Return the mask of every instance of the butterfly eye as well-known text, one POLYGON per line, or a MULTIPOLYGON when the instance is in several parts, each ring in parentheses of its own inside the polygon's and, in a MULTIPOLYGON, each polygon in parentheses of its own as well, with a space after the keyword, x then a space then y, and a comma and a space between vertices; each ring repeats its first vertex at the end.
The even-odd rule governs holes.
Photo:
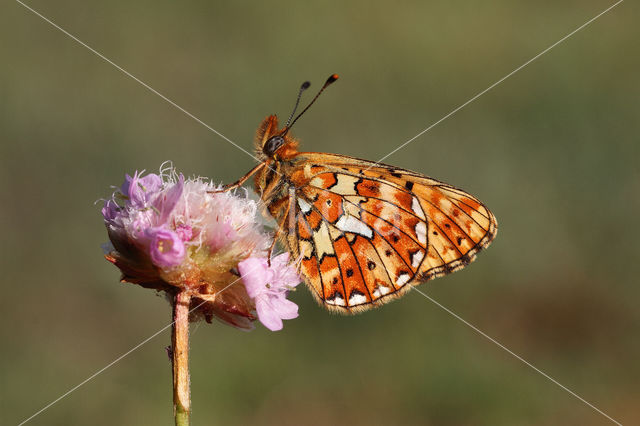
POLYGON ((263 148, 263 153, 268 156, 270 156, 270 157, 274 155, 276 150, 281 147, 284 143, 284 139, 280 136, 275 136, 271 138, 265 143, 265 144, 263 148))

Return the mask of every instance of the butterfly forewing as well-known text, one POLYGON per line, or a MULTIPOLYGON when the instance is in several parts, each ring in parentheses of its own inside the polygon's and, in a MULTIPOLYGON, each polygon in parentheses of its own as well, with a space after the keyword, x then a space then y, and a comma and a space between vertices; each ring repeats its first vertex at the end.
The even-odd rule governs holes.
POLYGON ((497 223, 491 212, 474 197, 459 189, 413 172, 350 157, 320 153, 297 153, 282 170, 290 189, 288 194, 296 199, 287 203, 289 210, 279 209, 278 224, 291 215, 294 229, 290 229, 286 239, 290 252, 301 257, 300 270, 315 297, 329 309, 350 312, 366 309, 401 295, 413 285, 459 269, 473 260, 477 252, 489 244, 497 232, 497 223))

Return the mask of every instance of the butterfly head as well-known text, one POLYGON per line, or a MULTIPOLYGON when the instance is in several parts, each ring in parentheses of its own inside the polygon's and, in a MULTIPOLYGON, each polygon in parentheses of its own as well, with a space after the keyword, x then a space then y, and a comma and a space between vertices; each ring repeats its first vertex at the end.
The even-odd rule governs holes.
POLYGON ((263 161, 270 159, 285 159, 289 158, 297 153, 298 142, 286 132, 287 128, 282 129, 278 129, 278 121, 277 116, 271 115, 264 119, 257 131, 256 136, 256 151, 258 157, 263 161))

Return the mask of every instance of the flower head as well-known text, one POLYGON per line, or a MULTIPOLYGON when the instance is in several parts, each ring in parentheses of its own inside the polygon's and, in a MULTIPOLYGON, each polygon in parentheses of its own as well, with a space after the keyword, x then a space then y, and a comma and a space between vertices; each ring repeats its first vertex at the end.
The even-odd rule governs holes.
POLYGON ((255 299, 256 309, 259 320, 268 328, 273 331, 282 329, 283 325, 282 319, 292 319, 298 317, 298 305, 286 299, 287 293, 300 283, 300 279, 294 267, 289 264, 289 253, 284 253, 271 260, 270 267, 266 258, 251 257, 239 263, 238 268, 249 296, 255 299))
POLYGON ((272 325, 276 320, 266 320, 272 311, 283 320, 297 316, 297 306, 283 298, 285 286, 293 287, 299 280, 293 268, 280 256, 275 258, 271 268, 262 268, 271 235, 264 232, 257 220, 258 207, 255 201, 227 192, 219 192, 219 187, 201 178, 187 179, 170 166, 158 175, 139 172, 126 176, 125 181, 104 204, 102 213, 111 244, 107 249, 106 258, 120 268, 123 274, 122 280, 169 293, 188 290, 191 294, 194 310, 191 314, 192 319, 203 318, 209 321, 214 317, 239 328, 251 329, 256 310, 261 322, 272 325), (238 277, 237 270, 241 261, 257 262, 259 274, 266 276, 275 290, 268 292, 254 289, 251 274, 243 267, 246 276, 238 277))

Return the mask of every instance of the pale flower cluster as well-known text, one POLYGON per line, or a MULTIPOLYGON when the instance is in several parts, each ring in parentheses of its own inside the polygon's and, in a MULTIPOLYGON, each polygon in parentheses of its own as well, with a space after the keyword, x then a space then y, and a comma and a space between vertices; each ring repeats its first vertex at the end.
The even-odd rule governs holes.
POLYGON ((120 268, 123 274, 122 280, 170 293, 186 289, 192 294, 194 307, 193 318, 204 317, 208 322, 214 317, 239 328, 251 328, 256 315, 271 330, 282 329, 282 320, 297 317, 297 306, 285 299, 286 295, 300 280, 293 265, 288 262, 288 255, 281 255, 274 258, 270 267, 266 258, 266 250, 271 244, 271 235, 264 232, 258 220, 258 204, 247 197, 228 192, 202 178, 187 179, 170 166, 166 166, 159 175, 141 172, 126 176, 125 181, 104 204, 102 212, 112 246, 106 248, 106 258, 120 268))

